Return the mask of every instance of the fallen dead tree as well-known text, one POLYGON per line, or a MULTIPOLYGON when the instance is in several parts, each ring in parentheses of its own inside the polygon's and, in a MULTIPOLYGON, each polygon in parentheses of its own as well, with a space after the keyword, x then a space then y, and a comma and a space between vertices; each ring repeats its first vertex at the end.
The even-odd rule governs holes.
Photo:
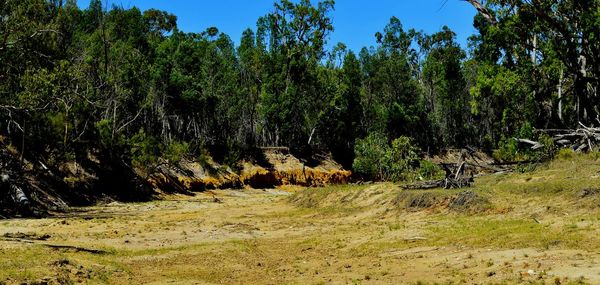
POLYGON ((69 250, 77 252, 84 252, 94 254, 107 254, 108 252, 104 250, 88 248, 77 246, 70 245, 54 244, 45 242, 50 236, 32 237, 25 234, 13 234, 7 233, 0 237, 0 241, 14 242, 32 244, 60 250, 69 250))
POLYGON ((410 190, 423 190, 439 188, 448 189, 457 189, 470 187, 474 181, 472 177, 458 178, 459 179, 448 177, 447 178, 440 180, 426 181, 414 184, 401 186, 403 189, 410 190))
MULTIPOLYGON (((477 157, 477 153, 473 148, 462 149, 460 155, 456 163, 439 163, 446 172, 445 179, 426 181, 403 186, 404 189, 432 189, 436 188, 453 189, 470 187, 473 182, 473 178, 478 176, 510 172, 514 166, 531 163, 536 163, 540 161, 500 162, 486 162, 482 159, 477 157)), ((577 152, 585 152, 597 150, 600 146, 600 128, 589 127, 579 122, 579 128, 575 129, 554 129, 536 130, 546 134, 550 137, 554 145, 559 148, 571 149, 577 152)), ((521 138, 514 138, 515 141, 521 144, 526 145, 532 150, 540 150, 548 146, 547 143, 521 138)))
MULTIPOLYGON (((575 129, 553 129, 537 130, 550 136, 556 147, 561 148, 568 148, 578 152, 583 152, 592 151, 600 145, 600 128, 588 127, 580 122, 579 124, 579 128, 575 129)), ((547 146, 540 142, 527 139, 517 138, 513 138, 518 142, 524 144, 529 145, 532 150, 537 150, 547 146)))
POLYGON ((432 189, 436 188, 453 189, 466 188, 471 186, 473 182, 473 175, 472 171, 469 176, 465 171, 467 166, 471 165, 476 166, 467 162, 469 157, 474 161, 483 160, 477 156, 475 149, 462 149, 456 163, 439 163, 445 172, 445 178, 440 180, 426 181, 410 185, 403 186, 404 189, 409 189, 413 190, 422 189, 432 189))
POLYGON ((449 150, 459 155, 454 155, 447 156, 442 159, 434 157, 435 162, 442 167, 445 172, 445 176, 443 179, 417 182, 413 184, 400 186, 404 189, 411 190, 423 190, 439 188, 448 189, 458 189, 471 187, 474 181, 474 178, 487 175, 507 173, 512 171, 515 166, 525 163, 531 163, 530 161, 518 162, 511 162, 505 163, 496 161, 492 158, 480 152, 473 148, 467 147, 468 148, 457 150, 449 150))

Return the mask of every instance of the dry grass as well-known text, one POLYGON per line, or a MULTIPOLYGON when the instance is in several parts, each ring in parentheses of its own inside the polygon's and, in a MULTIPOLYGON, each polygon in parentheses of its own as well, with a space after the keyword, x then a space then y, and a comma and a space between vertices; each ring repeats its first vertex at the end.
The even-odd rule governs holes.
POLYGON ((214 203, 213 194, 199 194, 195 196, 166 196, 165 200, 138 204, 114 204, 83 209, 67 217, 37 220, 12 220, 0 222, 0 237, 6 233, 25 233, 51 236, 45 243, 106 250, 107 254, 94 254, 65 249, 51 249, 35 241, 28 243, 0 239, 0 280, 8 284, 39 281, 55 284, 83 283, 96 284, 389 284, 559 284, 600 283, 600 203, 600 165, 595 155, 578 155, 563 153, 559 159, 530 172, 485 177, 477 180, 470 192, 459 190, 404 191, 392 184, 383 184, 302 189, 225 191, 213 192, 224 203, 214 203))

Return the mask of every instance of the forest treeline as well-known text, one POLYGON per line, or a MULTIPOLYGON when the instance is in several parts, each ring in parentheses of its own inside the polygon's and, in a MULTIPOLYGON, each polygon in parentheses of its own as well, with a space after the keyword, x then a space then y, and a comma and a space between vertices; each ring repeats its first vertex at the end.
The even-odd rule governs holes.
MULTIPOLYGON (((407 28, 395 17, 373 37, 373 46, 354 52, 341 43, 330 45, 327 40, 334 29, 332 18, 334 0, 320 2, 279 0, 271 11, 257 20, 257 26, 245 30, 237 47, 229 36, 212 27, 200 33, 188 33, 177 29, 177 16, 158 10, 125 9, 116 5, 106 11, 100 0, 93 0, 87 9, 80 9, 75 0, 0 0, 0 131, 21 154, 42 156, 49 165, 85 157, 94 149, 107 160, 148 165, 160 160, 175 160, 184 155, 198 157, 209 153, 226 165, 234 165, 258 147, 275 146, 288 147, 298 153, 329 152, 347 168, 370 169, 364 160, 355 161, 355 153, 371 159, 378 146, 405 145, 411 156, 421 151, 434 153, 444 149, 471 146, 487 150, 499 149, 508 155, 518 150, 513 137, 537 138, 536 129, 576 127, 579 121, 589 125, 599 125, 600 39, 600 0, 487 0, 473 21, 477 33, 471 36, 466 51, 457 43, 455 33, 445 26, 433 35, 407 28)), ((391 155, 407 156, 391 150, 391 155)))

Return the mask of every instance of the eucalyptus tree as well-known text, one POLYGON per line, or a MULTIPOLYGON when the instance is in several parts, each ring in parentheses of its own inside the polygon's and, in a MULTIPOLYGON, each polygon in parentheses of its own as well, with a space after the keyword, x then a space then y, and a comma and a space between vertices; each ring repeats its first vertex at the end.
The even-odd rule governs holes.
POLYGON ((476 20, 475 24, 480 32, 475 38, 475 50, 478 62, 484 60, 491 64, 502 63, 504 68, 525 78, 526 84, 530 86, 528 92, 536 103, 536 110, 532 110, 532 123, 540 126, 562 126, 575 127, 579 121, 589 124, 598 124, 598 88, 600 84, 598 62, 600 55, 600 23, 598 19, 600 15, 598 0, 544 0, 522 1, 491 0, 486 3, 486 11, 495 15, 496 21, 476 20))
POLYGON ((264 48, 266 53, 266 68, 264 72, 261 105, 261 113, 265 120, 264 131, 264 143, 269 144, 302 147, 310 142, 318 124, 318 118, 327 100, 318 93, 317 71, 321 61, 325 55, 325 47, 327 36, 333 29, 332 21, 328 14, 333 10, 334 1, 328 0, 319 3, 315 6, 308 0, 303 0, 297 3, 287 0, 282 0, 274 4, 274 11, 258 20, 258 30, 259 46, 264 48))
POLYGON ((429 36, 423 37, 420 41, 421 48, 425 50, 426 57, 422 65, 422 78, 428 113, 437 147, 441 148, 451 146, 462 147, 470 142, 472 121, 470 121, 470 98, 464 76, 462 63, 467 56, 455 40, 456 34, 444 25, 441 31, 429 36))

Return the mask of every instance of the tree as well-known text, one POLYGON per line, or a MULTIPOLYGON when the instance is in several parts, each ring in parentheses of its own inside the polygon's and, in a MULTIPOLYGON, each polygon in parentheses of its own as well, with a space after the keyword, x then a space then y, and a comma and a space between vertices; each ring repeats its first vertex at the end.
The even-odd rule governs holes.
POLYGON ((240 87, 240 97, 236 108, 243 121, 243 125, 241 130, 242 134, 243 143, 249 146, 253 146, 259 142, 257 137, 259 120, 258 113, 258 106, 261 93, 261 87, 263 68, 261 61, 262 54, 256 42, 256 35, 251 29, 247 29, 243 33, 240 45, 237 51, 239 57, 240 87))
MULTIPOLYGON (((600 3, 596 0, 575 1, 571 0, 549 1, 544 0, 526 1, 513 1, 495 0, 488 3, 489 7, 493 7, 498 20, 494 25, 475 22, 479 26, 480 34, 477 38, 478 44, 476 44, 479 54, 496 54, 486 59, 492 62, 496 58, 503 56, 507 64, 512 64, 511 68, 528 64, 526 59, 531 58, 532 67, 527 70, 528 74, 535 74, 536 78, 551 78, 550 82, 542 82, 547 86, 536 86, 535 89, 542 89, 542 94, 536 90, 535 98, 541 103, 551 102, 555 110, 561 105, 561 114, 551 119, 561 119, 558 125, 569 121, 571 127, 579 121, 594 123, 599 114, 597 108, 598 100, 596 95, 599 83, 598 70, 600 24, 597 20, 600 14, 597 8, 600 3), (572 82, 572 99, 564 102, 564 97, 551 99, 558 83, 567 80, 572 82), (575 113, 569 115, 575 118, 563 121, 562 106, 570 101, 574 103, 575 113), (563 67, 549 69, 548 66, 555 66, 558 61, 563 67), (543 72, 553 72, 549 74, 539 74, 543 72)), ((545 113, 543 117, 552 117, 545 113)))
POLYGON ((334 2, 330 0, 319 2, 317 6, 313 6, 309 0, 303 0, 296 4, 286 0, 275 3, 275 11, 259 20, 258 28, 260 41, 259 46, 268 48, 267 63, 263 85, 261 111, 265 119, 265 143, 277 145, 281 144, 293 147, 301 147, 307 145, 318 123, 318 115, 323 108, 325 100, 318 94, 316 72, 320 61, 325 54, 324 50, 327 34, 333 30, 332 23, 327 14, 333 9, 334 2))
POLYGON ((411 46, 416 35, 414 30, 404 31, 399 19, 392 17, 384 30, 384 34, 376 33, 377 40, 380 44, 376 50, 372 51, 364 49, 361 53, 361 61, 366 73, 365 83, 366 87, 366 93, 363 99, 365 108, 366 127, 369 132, 384 132, 388 137, 411 136, 420 144, 427 145, 428 141, 427 133, 421 131, 427 127, 427 122, 423 120, 425 108, 423 97, 416 76, 419 71, 417 53, 411 46))
POLYGON ((354 151, 355 139, 362 136, 361 125, 363 110, 361 103, 362 77, 360 63, 354 52, 348 52, 343 59, 343 64, 340 70, 336 70, 335 75, 340 79, 334 80, 327 78, 323 80, 336 82, 333 88, 334 95, 331 101, 321 116, 320 123, 317 127, 319 131, 318 133, 326 148, 331 151, 335 159, 341 163, 344 167, 351 167, 354 159, 354 151))
POLYGON ((425 50, 426 56, 422 66, 422 74, 429 118, 433 126, 433 133, 437 139, 436 147, 444 148, 449 146, 460 147, 467 145, 471 136, 468 126, 473 124, 470 120, 470 110, 469 105, 470 97, 467 91, 466 82, 463 75, 462 63, 466 56, 465 53, 455 41, 456 35, 445 25, 440 32, 427 36, 421 40, 421 47, 425 50))

